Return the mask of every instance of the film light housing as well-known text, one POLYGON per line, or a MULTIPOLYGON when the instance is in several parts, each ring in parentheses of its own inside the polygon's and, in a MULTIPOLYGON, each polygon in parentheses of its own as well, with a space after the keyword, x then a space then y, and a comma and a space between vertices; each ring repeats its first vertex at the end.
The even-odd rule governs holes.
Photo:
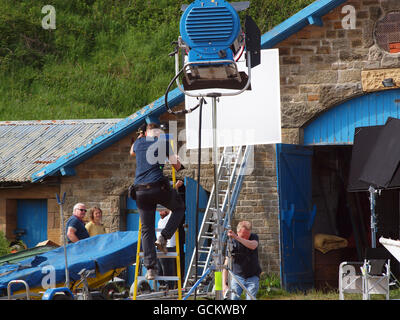
POLYGON ((196 0, 189 5, 182 6, 183 14, 180 20, 180 36, 175 54, 176 62, 176 81, 181 91, 186 91, 215 88, 226 89, 235 89, 239 90, 238 94, 250 88, 250 69, 260 63, 261 37, 259 28, 250 17, 246 17, 246 33, 243 32, 238 12, 248 8, 250 2, 238 2, 231 4, 223 0, 196 0), (248 67, 248 73, 239 71, 236 63, 242 55, 246 48, 246 63, 248 67), (179 77, 182 73, 183 90, 179 82, 179 77), (182 62, 183 68, 179 69, 182 62), (181 61, 178 53, 181 53, 181 61))

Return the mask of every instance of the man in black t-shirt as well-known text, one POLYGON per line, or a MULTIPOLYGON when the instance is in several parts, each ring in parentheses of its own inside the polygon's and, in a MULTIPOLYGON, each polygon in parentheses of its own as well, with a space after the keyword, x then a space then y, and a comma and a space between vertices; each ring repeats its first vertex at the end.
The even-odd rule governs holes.
MULTIPOLYGON (((232 271, 235 276, 250 293, 255 298, 259 287, 259 279, 261 271, 258 256, 258 250, 259 240, 257 235, 251 232, 252 226, 249 221, 240 221, 237 227, 237 235, 230 229, 227 234, 233 241, 232 256, 232 271)), ((230 284, 232 293, 231 298, 233 300, 239 300, 243 290, 242 288, 235 279, 232 279, 230 284)), ((223 269, 223 292, 225 293, 228 288, 227 277, 228 273, 227 269, 223 269)), ((246 299, 250 300, 250 296, 246 294, 246 299)), ((225 264, 228 265, 228 259, 226 259, 225 264)))
POLYGON ((179 161, 178 157, 171 151, 169 140, 162 136, 158 125, 154 123, 147 124, 145 135, 141 134, 131 147, 130 155, 136 157, 136 168, 134 185, 136 192, 136 202, 138 209, 142 227, 141 231, 143 252, 144 252, 144 265, 147 269, 146 280, 154 280, 157 275, 157 258, 155 246, 162 252, 167 253, 167 241, 173 236, 181 221, 184 215, 185 210, 183 201, 176 190, 171 187, 168 179, 163 174, 163 168, 166 160, 168 159, 172 166, 178 171, 183 167, 179 161), (168 221, 157 240, 155 238, 155 214, 157 203, 172 211, 171 216, 168 221))

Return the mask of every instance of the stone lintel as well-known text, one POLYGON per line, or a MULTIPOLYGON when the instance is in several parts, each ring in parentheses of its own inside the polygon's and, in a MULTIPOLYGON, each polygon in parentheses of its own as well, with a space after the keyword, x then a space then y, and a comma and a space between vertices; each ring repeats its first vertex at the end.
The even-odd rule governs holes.
POLYGON ((361 75, 363 91, 366 92, 383 91, 381 90, 395 89, 400 88, 400 68, 395 68, 391 69, 386 69, 368 70, 362 71, 361 75), (391 77, 396 85, 393 87, 384 87, 382 82, 386 79, 390 79, 391 77))

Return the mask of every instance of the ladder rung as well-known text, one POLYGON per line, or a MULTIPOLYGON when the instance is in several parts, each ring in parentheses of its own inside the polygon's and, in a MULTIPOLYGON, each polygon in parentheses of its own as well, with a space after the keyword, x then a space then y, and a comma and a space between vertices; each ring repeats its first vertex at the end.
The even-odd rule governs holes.
MULTIPOLYGON (((171 252, 165 253, 158 251, 157 252, 157 258, 175 258, 179 255, 175 252, 171 252)), ((139 255, 140 257, 144 257, 144 253, 142 252, 140 252, 139 255)))
MULTIPOLYGON (((157 281, 161 280, 162 281, 177 281, 178 285, 178 296, 179 300, 182 299, 182 284, 181 286, 182 277, 179 273, 175 276, 156 276, 153 280, 157 281)), ((156 251, 156 255, 158 259, 165 258, 175 258, 178 265, 180 257, 178 245, 176 248, 177 252, 169 252, 165 253, 160 251, 156 251)), ((140 263, 136 263, 135 270, 134 288, 133 299, 136 300, 137 296, 138 286, 139 280, 147 280, 145 276, 139 276, 138 271, 140 263)), ((144 257, 144 252, 140 251, 140 247, 137 247, 136 251, 137 259, 138 261, 140 257, 144 257)), ((141 238, 141 232, 139 232, 138 239, 139 242, 141 238)), ((141 230, 141 224, 139 221, 139 231, 141 230)), ((174 234, 179 235, 178 229, 174 234)), ((160 231, 159 227, 155 230, 160 231)))
MULTIPOLYGON (((173 276, 156 276, 154 280, 160 281, 158 280, 165 281, 178 281, 179 279, 179 277, 173 276)), ((138 280, 148 280, 144 277, 146 276, 137 276, 138 280)))
MULTIPOLYGON (((199 239, 199 244, 198 253, 215 256, 215 252, 214 244, 209 244, 210 241, 214 242, 216 235, 211 237, 208 228, 211 225, 220 224, 221 220, 225 220, 228 215, 231 216, 234 209, 235 209, 236 203, 231 200, 235 191, 241 186, 242 180, 238 178, 243 168, 246 168, 247 164, 248 150, 250 150, 248 146, 241 146, 237 148, 225 148, 220 160, 217 176, 217 180, 220 184, 217 196, 215 184, 208 201, 208 205, 203 220, 203 225, 199 239), (228 212, 226 206, 230 206, 228 212), (206 231, 203 227, 206 225, 206 231), (227 199, 229 203, 225 203, 227 199)), ((185 282, 192 281, 196 268, 195 257, 194 259, 195 250, 192 255, 192 261, 188 270, 185 282)), ((197 271, 205 269, 208 265, 207 261, 197 261, 197 271)))

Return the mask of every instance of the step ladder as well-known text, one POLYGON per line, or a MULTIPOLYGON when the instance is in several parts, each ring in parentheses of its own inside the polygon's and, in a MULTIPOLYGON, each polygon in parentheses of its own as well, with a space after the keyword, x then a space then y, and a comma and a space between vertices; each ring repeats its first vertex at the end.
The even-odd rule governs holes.
MULTIPOLYGON (((224 228, 222 242, 226 244, 227 232, 226 228, 230 226, 230 222, 233 215, 242 186, 244 177, 250 168, 249 164, 253 157, 254 146, 241 146, 239 147, 224 147, 218 167, 217 177, 218 181, 218 204, 222 219, 218 222, 217 208, 215 208, 215 183, 212 188, 204 216, 198 234, 198 254, 197 269, 198 279, 205 274, 207 270, 210 266, 216 253, 216 245, 215 241, 216 227, 218 223, 224 228)), ((196 250, 194 250, 190 262, 184 283, 184 288, 194 285, 196 281, 196 250)), ((204 290, 205 286, 199 285, 198 287, 199 291, 204 290)))
MULTIPOLYGON (((141 250, 141 230, 142 226, 139 218, 139 226, 137 246, 136 263, 135 270, 134 285, 133 300, 137 300, 138 284, 139 282, 144 280, 149 281, 154 281, 153 284, 154 284, 153 288, 158 288, 156 281, 178 281, 178 299, 181 300, 182 298, 181 274, 180 265, 180 256, 179 239, 179 235, 178 228, 175 233, 176 245, 176 252, 172 252, 164 253, 157 250, 157 259, 176 259, 176 264, 177 276, 156 276, 154 280, 146 280, 145 276, 139 276, 140 263, 140 259, 144 257, 144 254, 141 250)), ((162 229, 157 228, 156 231, 161 231, 162 229)), ((174 292, 173 289, 169 291, 174 292)))

